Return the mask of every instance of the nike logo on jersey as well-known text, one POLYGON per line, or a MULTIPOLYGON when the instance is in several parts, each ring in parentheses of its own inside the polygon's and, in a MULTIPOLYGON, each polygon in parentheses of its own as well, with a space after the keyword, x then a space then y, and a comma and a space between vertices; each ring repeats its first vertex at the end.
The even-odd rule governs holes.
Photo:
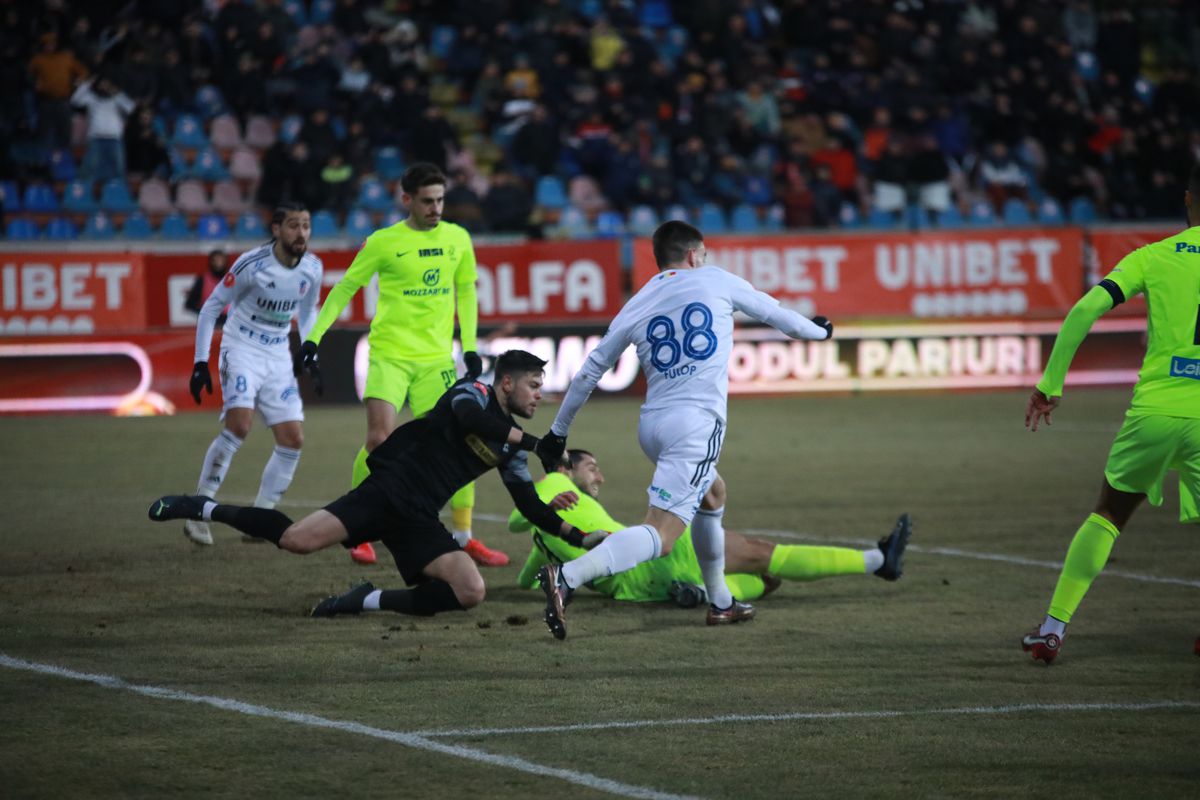
POLYGON ((406 251, 402 252, 398 252, 395 254, 397 258, 401 258, 408 254, 408 253, 413 251, 406 251))
POLYGON ((1196 380, 1200 380, 1200 359, 1193 359, 1176 356, 1172 358, 1170 373, 1172 377, 1181 377, 1196 380))

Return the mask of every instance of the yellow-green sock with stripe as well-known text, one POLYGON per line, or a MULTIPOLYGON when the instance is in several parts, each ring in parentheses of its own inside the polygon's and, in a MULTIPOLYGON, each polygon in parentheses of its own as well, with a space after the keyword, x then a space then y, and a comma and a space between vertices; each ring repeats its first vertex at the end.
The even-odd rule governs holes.
POLYGON ((777 545, 772 554, 768 570, 769 575, 782 579, 800 581, 811 581, 827 577, 865 573, 865 561, 862 551, 846 548, 796 545, 777 545))
POLYGON ((1048 615, 1065 623, 1070 621, 1093 581, 1100 573, 1107 561, 1119 532, 1114 523, 1094 512, 1085 521, 1076 533, 1069 547, 1063 568, 1050 603, 1048 615))

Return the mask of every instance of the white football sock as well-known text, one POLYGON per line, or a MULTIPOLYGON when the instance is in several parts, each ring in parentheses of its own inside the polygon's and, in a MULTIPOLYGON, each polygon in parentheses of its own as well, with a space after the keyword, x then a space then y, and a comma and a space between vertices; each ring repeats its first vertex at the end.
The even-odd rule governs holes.
POLYGON ((210 500, 204 502, 202 508, 202 517, 204 521, 212 521, 211 515, 213 510, 217 507, 218 503, 214 501, 210 500))
POLYGON ((219 489, 225 478, 233 458, 244 441, 225 428, 217 436, 207 450, 197 488, 197 494, 208 497, 214 497, 219 489))
POLYGON ((376 589, 366 596, 363 601, 363 610, 380 610, 380 602, 381 590, 376 589))
POLYGON ((720 609, 729 608, 732 604, 733 598, 724 579, 725 551, 725 534, 722 522, 724 507, 714 510, 700 509, 693 519, 691 529, 693 546, 704 580, 710 604, 720 609))
POLYGON ((656 529, 647 523, 618 531, 610 535, 598 546, 584 555, 563 565, 562 574, 568 586, 576 588, 599 577, 608 576, 631 569, 641 563, 657 558, 662 552, 661 540, 656 529))
POLYGON ((254 507, 273 509, 281 499, 292 481, 300 458, 301 450, 276 446, 263 471, 259 491, 254 503, 254 507))
POLYGON ((452 533, 453 538, 459 546, 465 548, 472 537, 472 531, 464 531, 455 529, 452 533))
POLYGON ((1062 621, 1047 615, 1039 630, 1039 635, 1047 635, 1052 633, 1056 635, 1061 639, 1065 634, 1066 623, 1062 621))
POLYGON ((869 550, 863 551, 865 570, 865 574, 872 574, 883 566, 885 561, 885 557, 881 549, 877 547, 869 550))

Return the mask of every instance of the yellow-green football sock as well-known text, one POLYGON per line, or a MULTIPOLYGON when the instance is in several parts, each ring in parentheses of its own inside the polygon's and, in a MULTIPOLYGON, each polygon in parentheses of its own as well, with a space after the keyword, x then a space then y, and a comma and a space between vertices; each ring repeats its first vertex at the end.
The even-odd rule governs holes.
POLYGON ((368 454, 365 446, 360 448, 354 460, 352 471, 352 488, 357 487, 370 473, 367 463, 368 454))
POLYGON ((765 584, 760 576, 748 574, 726 574, 724 578, 726 584, 735 600, 743 602, 756 599, 762 596, 765 590, 765 584))
POLYGON ((1068 550, 1063 567, 1048 609, 1048 615, 1065 623, 1070 621, 1093 581, 1100 573, 1107 561, 1119 532, 1114 523, 1098 514, 1092 513, 1074 535, 1068 550))
POLYGON ((861 551, 848 548, 792 545, 777 545, 772 554, 768 570, 769 575, 782 579, 800 581, 811 581, 827 577, 865 573, 865 560, 861 551))

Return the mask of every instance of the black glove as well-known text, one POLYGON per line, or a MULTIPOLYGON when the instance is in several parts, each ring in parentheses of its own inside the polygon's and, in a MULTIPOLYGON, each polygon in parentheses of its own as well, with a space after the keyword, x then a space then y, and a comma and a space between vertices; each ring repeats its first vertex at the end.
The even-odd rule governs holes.
POLYGON ((212 386, 211 377, 207 361, 196 361, 189 382, 189 389, 197 405, 201 403, 201 389, 205 388, 210 396, 212 393, 212 386))
POLYGON ((303 373, 307 372, 311 379, 314 390, 318 396, 323 395, 323 379, 317 353, 318 345, 311 341, 304 341, 295 355, 293 364, 294 374, 297 378, 303 373))
POLYGON ((557 435, 552 432, 548 433, 540 439, 534 450, 547 474, 554 472, 557 468, 565 450, 566 437, 557 435))
POLYGON ((599 530, 587 533, 577 528, 573 527, 566 535, 562 537, 564 541, 573 546, 589 550, 593 549, 605 540, 611 532, 599 530))
POLYGON ((462 355, 463 362, 466 369, 466 378, 473 380, 479 377, 483 371, 483 365, 481 357, 474 351, 465 351, 462 355))
POLYGON ((825 329, 827 333, 827 340, 833 338, 833 323, 824 316, 815 316, 810 320, 815 324, 825 329))

